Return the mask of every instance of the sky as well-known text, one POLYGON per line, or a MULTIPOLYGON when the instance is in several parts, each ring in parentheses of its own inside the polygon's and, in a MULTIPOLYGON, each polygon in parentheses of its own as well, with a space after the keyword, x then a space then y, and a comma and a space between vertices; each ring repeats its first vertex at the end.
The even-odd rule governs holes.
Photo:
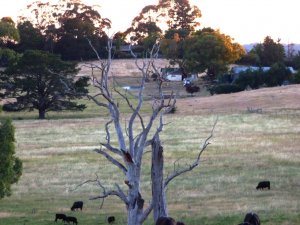
MULTIPOLYGON (((246 44, 262 42, 266 36, 271 36, 276 42, 279 37, 282 43, 300 43, 300 15, 299 11, 300 5, 300 0, 190 0, 191 5, 197 5, 201 11, 202 15, 201 21, 201 28, 206 27, 210 27, 217 29, 233 38, 237 42, 241 44, 246 44)), ((153 4, 157 4, 159 0, 82 0, 83 3, 90 5, 100 5, 99 11, 102 17, 109 18, 112 22, 112 29, 108 32, 112 34, 118 31, 125 31, 130 25, 133 18, 138 15, 142 8, 147 5, 153 4)), ((27 5, 33 2, 33 0, 0 0, 0 18, 7 16, 12 17, 16 22, 21 10, 26 8, 27 5)), ((56 0, 47 0, 50 2, 56 2, 56 0)))

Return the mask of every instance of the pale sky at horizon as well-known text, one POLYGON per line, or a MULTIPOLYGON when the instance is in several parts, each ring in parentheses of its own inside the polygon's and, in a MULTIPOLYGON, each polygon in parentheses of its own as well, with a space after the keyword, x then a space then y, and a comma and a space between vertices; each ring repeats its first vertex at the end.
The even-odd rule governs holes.
MULTIPOLYGON (((190 0, 190 4, 198 6, 202 13, 201 24, 201 28, 210 26, 215 29, 220 29, 221 32, 227 34, 241 44, 260 42, 267 36, 271 36, 274 40, 281 39, 281 43, 300 43, 300 0, 190 0)), ((85 4, 92 5, 101 5, 100 12, 102 17, 109 18, 112 22, 112 28, 111 33, 118 31, 123 31, 129 27, 133 18, 138 15, 142 8, 147 5, 153 4, 157 4, 159 0, 82 0, 85 4)), ((0 0, 0 18, 7 16, 12 17, 16 22, 16 16, 20 14, 20 10, 26 8, 26 6, 35 0, 0 0)), ((56 0, 47 0, 50 2, 56 2, 56 0)))

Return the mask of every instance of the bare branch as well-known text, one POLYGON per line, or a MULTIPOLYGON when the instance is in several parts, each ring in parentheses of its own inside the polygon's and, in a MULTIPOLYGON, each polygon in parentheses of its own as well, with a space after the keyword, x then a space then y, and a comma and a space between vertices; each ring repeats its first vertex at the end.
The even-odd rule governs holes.
POLYGON ((100 143, 101 145, 110 151, 120 156, 122 156, 122 154, 120 150, 119 149, 114 147, 109 144, 105 143, 100 143))
POLYGON ((140 219, 140 223, 143 224, 143 223, 147 218, 153 209, 153 202, 151 201, 148 207, 148 208, 145 209, 141 218, 140 219))
POLYGON ((109 161, 116 166, 126 175, 127 170, 125 166, 118 161, 106 152, 101 149, 94 149, 94 151, 102 155, 107 158, 108 162, 109 161))
POLYGON ((122 195, 117 191, 112 191, 114 190, 105 192, 101 195, 89 198, 91 200, 101 199, 111 196, 116 196, 120 198, 125 204, 129 204, 128 203, 127 199, 123 199, 123 195, 122 195))
MULTIPOLYGON (((102 195, 99 195, 95 197, 91 197, 90 200, 103 199, 110 196, 116 196, 120 198, 127 206, 128 202, 128 201, 126 196, 122 190, 119 185, 116 185, 118 191, 110 190, 112 191, 106 191, 105 187, 102 185, 97 175, 95 180, 90 180, 85 182, 80 185, 82 186, 83 184, 90 183, 97 183, 97 184, 103 191, 102 190, 102 195)), ((103 202, 102 203, 103 205, 103 202)))
POLYGON ((94 47, 90 40, 91 39, 87 39, 90 46, 96 55, 98 60, 102 60, 101 59, 97 51, 94 47))
POLYGON ((110 144, 110 138, 109 125, 114 121, 112 120, 111 120, 107 122, 105 126, 106 136, 107 143, 110 144))
MULTIPOLYGON (((145 129, 145 128, 144 124, 143 119, 139 112, 139 109, 136 108, 136 110, 133 106, 126 95, 122 94, 121 92, 116 89, 114 89, 115 91, 116 92, 125 100, 128 106, 132 111, 132 112, 136 113, 139 119, 143 129, 145 129)), ((141 88, 142 90, 142 85, 141 88)))
POLYGON ((183 174, 192 170, 199 165, 201 156, 202 154, 206 149, 209 144, 210 144, 209 141, 213 136, 213 133, 218 120, 218 117, 215 121, 210 134, 209 137, 207 137, 202 146, 200 149, 200 150, 195 161, 190 165, 189 165, 185 168, 183 168, 179 170, 175 171, 170 175, 168 175, 165 181, 164 186, 166 188, 170 181, 179 176, 182 174, 183 174))
POLYGON ((96 99, 97 95, 98 96, 103 94, 99 94, 94 96, 88 95, 87 94, 87 98, 90 100, 94 101, 94 104, 95 102, 98 106, 103 107, 108 109, 109 108, 108 105, 101 102, 96 99))

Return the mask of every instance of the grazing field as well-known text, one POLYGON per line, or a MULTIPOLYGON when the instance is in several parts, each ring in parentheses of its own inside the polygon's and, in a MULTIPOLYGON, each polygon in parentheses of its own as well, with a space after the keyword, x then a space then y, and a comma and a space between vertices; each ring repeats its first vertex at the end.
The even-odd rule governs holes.
MULTIPOLYGON (((200 98, 196 97, 178 99, 176 113, 166 115, 166 125, 161 137, 166 158, 165 175, 177 167, 185 166, 193 161, 201 144, 210 133, 214 121, 218 116, 218 122, 211 144, 203 155, 200 166, 190 173, 175 180, 168 188, 168 199, 170 215, 177 220, 185 221, 189 225, 235 225, 241 222, 248 211, 255 211, 260 217, 263 225, 300 225, 300 123, 299 86, 293 86, 259 90, 230 95, 224 95, 200 98), (256 190, 256 185, 263 180, 271 180, 271 190, 256 190)), ((34 112, 7 114, 13 117, 16 130, 16 150, 24 165, 23 175, 18 183, 13 186, 13 196, 0 200, 0 225, 54 225, 55 213, 64 213, 71 216, 76 216, 80 224, 89 225, 106 224, 106 216, 116 216, 116 224, 126 224, 126 211, 124 205, 116 198, 105 199, 102 209, 100 200, 90 201, 89 198, 98 195, 101 190, 96 184, 86 184, 77 188, 78 185, 87 180, 94 179, 96 175, 101 179, 107 188, 114 188, 114 183, 120 183, 125 190, 123 174, 119 173, 115 167, 107 163, 105 159, 93 151, 105 138, 104 125, 107 120, 107 112, 102 111, 89 102, 87 110, 80 113, 50 113, 50 120, 38 121, 34 112), (72 203, 78 200, 84 201, 83 211, 71 212, 72 203)), ((142 192, 147 204, 150 198, 150 154, 145 153, 142 186, 142 192)), ((151 106, 146 103, 145 116, 149 111, 151 106)), ((145 224, 153 224, 151 215, 145 224)))
MULTIPOLYGON (((168 198, 170 214, 176 218, 183 220, 190 224, 239 224, 247 211, 256 211, 261 218, 263 224, 275 225, 284 224, 297 225, 300 221, 299 207, 300 191, 300 111, 285 111, 259 114, 227 114, 219 115, 219 121, 212 142, 207 152, 203 156, 203 160, 200 166, 191 173, 176 180, 168 189, 168 198), (257 191, 255 188, 258 182, 266 179, 271 181, 271 190, 257 191)), ((19 182, 13 189, 13 195, 0 201, 0 225, 30 224, 34 225, 53 224, 55 212, 60 212, 76 216, 81 224, 104 224, 106 216, 115 215, 117 219, 116 224, 125 224, 125 212, 124 207, 118 199, 112 198, 106 200, 102 209, 100 209, 101 201, 88 201, 89 197, 98 195, 100 189, 94 185, 85 185, 73 191, 77 185, 89 179, 94 179, 96 173, 101 178, 107 187, 113 187, 115 182, 123 183, 123 175, 119 173, 101 157, 92 151, 104 137, 102 128, 106 118, 94 118, 90 119, 67 119, 40 121, 34 120, 19 120, 14 121, 17 133, 17 153, 24 163, 24 173, 19 182), (85 204, 82 212, 71 212, 70 208, 74 200, 83 200, 85 204)), ((165 129, 162 137, 167 161, 166 166, 166 172, 173 170, 174 162, 179 159, 176 166, 183 166, 192 161, 201 143, 209 133, 216 115, 209 115, 199 116, 195 115, 185 116, 175 114, 167 117, 167 122, 171 122, 165 129)), ((143 195, 147 193, 146 202, 149 198, 150 183, 148 179, 144 179, 142 184, 143 188, 143 195)), ((150 169, 149 158, 146 154, 144 175, 149 175, 150 169)), ((152 224, 151 217, 147 224, 152 224)))

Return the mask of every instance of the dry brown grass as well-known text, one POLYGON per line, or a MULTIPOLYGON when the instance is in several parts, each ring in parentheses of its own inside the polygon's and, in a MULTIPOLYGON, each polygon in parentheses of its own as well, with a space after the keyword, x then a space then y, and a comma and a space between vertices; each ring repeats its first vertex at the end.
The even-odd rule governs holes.
POLYGON ((300 84, 294 85, 284 86, 269 88, 262 88, 257 90, 245 91, 237 93, 229 94, 224 94, 205 97, 195 97, 180 99, 177 100, 178 113, 183 114, 187 114, 191 115, 195 114, 216 113, 229 113, 246 112, 248 107, 255 109, 262 109, 262 111, 268 110, 281 109, 300 109, 300 84))

